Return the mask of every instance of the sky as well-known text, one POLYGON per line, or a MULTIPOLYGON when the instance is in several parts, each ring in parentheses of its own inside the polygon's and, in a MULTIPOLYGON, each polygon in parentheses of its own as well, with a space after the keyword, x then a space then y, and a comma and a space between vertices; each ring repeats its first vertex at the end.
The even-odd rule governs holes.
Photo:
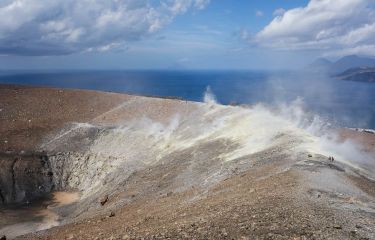
POLYGON ((296 69, 304 67, 318 57, 333 59, 352 54, 371 56, 375 56, 375 0, 212 0, 48 0, 0 0, 0 69, 191 69, 249 69, 253 70, 270 69, 296 69))

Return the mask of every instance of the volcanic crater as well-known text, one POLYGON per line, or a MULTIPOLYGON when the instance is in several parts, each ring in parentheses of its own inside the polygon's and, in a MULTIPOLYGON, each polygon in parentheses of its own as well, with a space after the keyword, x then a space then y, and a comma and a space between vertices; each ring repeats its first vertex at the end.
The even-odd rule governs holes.
MULTIPOLYGON (((0 211, 3 217, 0 221, 0 234, 8 238, 29 239, 205 239, 233 238, 238 239, 375 239, 375 190, 374 133, 336 130, 336 138, 314 135, 310 128, 302 125, 295 119, 270 110, 264 106, 224 106, 212 102, 202 103, 173 99, 146 97, 81 90, 71 90, 2 85, 0 91, 0 211), (355 155, 347 155, 341 149, 354 148, 355 155)), ((288 116, 296 116, 292 106, 288 111, 288 116)))

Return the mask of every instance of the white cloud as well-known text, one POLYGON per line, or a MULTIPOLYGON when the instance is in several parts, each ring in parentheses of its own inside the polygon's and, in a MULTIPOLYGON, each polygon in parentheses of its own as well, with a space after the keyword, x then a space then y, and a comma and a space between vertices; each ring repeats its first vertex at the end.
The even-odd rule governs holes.
POLYGON ((190 59, 186 57, 180 59, 176 62, 183 64, 191 62, 190 61, 190 59))
POLYGON ((273 13, 274 16, 278 16, 282 15, 287 11, 283 8, 280 8, 276 9, 273 13))
POLYGON ((247 29, 241 29, 238 34, 239 34, 240 39, 247 40, 247 39, 251 38, 252 35, 251 34, 247 29))
POLYGON ((255 14, 257 17, 261 17, 265 15, 264 14, 262 11, 258 10, 255 12, 255 14))
POLYGON ((147 0, 111 0, 105 1, 97 0, 0 0, 0 14, 1 18, 0 25, 0 53, 4 54, 27 55, 55 55, 94 50, 105 51, 157 32, 168 24, 178 15, 193 9, 201 10, 208 4, 210 0, 163 0, 159 1, 147 0))
POLYGON ((355 53, 355 50, 366 49, 374 53, 375 45, 375 10, 369 6, 373 0, 310 0, 309 4, 305 7, 297 8, 286 11, 282 14, 277 10, 277 15, 263 30, 256 34, 257 35, 249 40, 259 45, 279 49, 315 49, 331 51, 336 54, 339 52, 351 52, 355 53))
POLYGON ((201 10, 203 9, 209 4, 210 0, 195 0, 194 6, 199 9, 201 10))
POLYGON ((325 57, 339 57, 351 55, 358 55, 371 56, 375 56, 375 49, 374 45, 361 45, 359 46, 351 47, 343 49, 329 51, 322 55, 325 57))

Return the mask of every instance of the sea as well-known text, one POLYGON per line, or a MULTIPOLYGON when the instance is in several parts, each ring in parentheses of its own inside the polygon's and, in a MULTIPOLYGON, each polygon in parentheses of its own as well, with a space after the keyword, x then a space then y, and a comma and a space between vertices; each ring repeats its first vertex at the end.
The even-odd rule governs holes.
POLYGON ((229 70, 225 71, 213 70, 102 70, 78 70, 18 71, 10 70, 8 71, 0 71, 0 83, 65 88, 97 90, 151 96, 175 97, 191 101, 203 101, 203 97, 208 87, 214 93, 218 102, 222 104, 246 104, 250 105, 259 104, 274 106, 282 104, 290 104, 297 99, 303 102, 306 111, 315 114, 339 127, 375 129, 375 83, 343 81, 320 74, 310 72, 282 71, 261 71, 229 70))

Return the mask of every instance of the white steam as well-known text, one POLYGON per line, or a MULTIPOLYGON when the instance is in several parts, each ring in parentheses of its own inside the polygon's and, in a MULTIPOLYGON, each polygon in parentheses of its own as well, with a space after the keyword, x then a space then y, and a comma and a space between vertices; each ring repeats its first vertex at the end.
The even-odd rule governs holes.
POLYGON ((204 98, 203 99, 205 103, 212 104, 218 104, 218 102, 216 98, 216 97, 212 91, 210 86, 208 86, 207 85, 206 90, 204 94, 204 98))
MULTIPOLYGON (((154 108, 144 109, 144 118, 137 116, 118 125, 109 127, 101 126, 100 134, 96 136, 88 151, 104 157, 109 156, 118 159, 110 164, 118 167, 127 165, 154 164, 170 154, 217 140, 227 140, 237 146, 233 149, 229 149, 215 156, 207 156, 212 159, 220 159, 227 162, 259 153, 272 153, 274 149, 296 156, 300 156, 308 153, 326 156, 334 156, 337 161, 342 162, 362 170, 370 176, 375 176, 374 153, 368 153, 361 151, 361 147, 352 141, 339 142, 335 132, 326 120, 305 110, 303 100, 298 99, 289 104, 280 104, 276 108, 258 104, 247 108, 241 107, 226 106, 218 104, 211 89, 208 86, 204 96, 205 103, 172 102, 180 109, 191 109, 187 111, 176 112, 162 121, 155 120, 152 115, 160 113, 148 112, 154 108)), ((57 144, 66 138, 71 136, 87 125, 76 125, 66 133, 61 134, 54 138, 52 142, 57 144)), ((139 109, 139 101, 130 101, 126 109, 139 109)), ((118 112, 127 111, 119 108, 118 112)))
MULTIPOLYGON (((287 104, 282 102, 278 103, 278 106, 271 107, 258 104, 248 109, 241 109, 241 121, 237 122, 232 119, 234 125, 226 129, 229 132, 237 132, 235 136, 242 135, 243 143, 243 147, 235 152, 228 155, 229 159, 234 159, 242 155, 251 154, 265 149, 277 144, 274 139, 277 134, 284 133, 291 134, 303 141, 299 149, 303 151, 309 151, 327 156, 334 156, 336 160, 361 170, 369 176, 375 176, 375 152, 365 152, 360 144, 352 140, 339 141, 337 129, 334 128, 329 121, 314 113, 307 111, 303 99, 299 97, 297 99, 287 104)), ((208 86, 205 95, 205 102, 212 103, 211 99, 215 99, 215 96, 208 86)), ((228 133, 228 136, 232 134, 228 133)))
POLYGON ((369 176, 375 176, 375 152, 366 152, 362 150, 363 148, 360 144, 352 140, 348 139, 344 141, 340 141, 338 134, 338 129, 333 128, 330 122, 313 113, 309 113, 305 108, 302 98, 298 98, 289 104, 281 104, 277 109, 277 114, 308 134, 309 141, 302 145, 302 148, 311 152, 328 156, 333 156, 336 160, 361 170, 369 176))

